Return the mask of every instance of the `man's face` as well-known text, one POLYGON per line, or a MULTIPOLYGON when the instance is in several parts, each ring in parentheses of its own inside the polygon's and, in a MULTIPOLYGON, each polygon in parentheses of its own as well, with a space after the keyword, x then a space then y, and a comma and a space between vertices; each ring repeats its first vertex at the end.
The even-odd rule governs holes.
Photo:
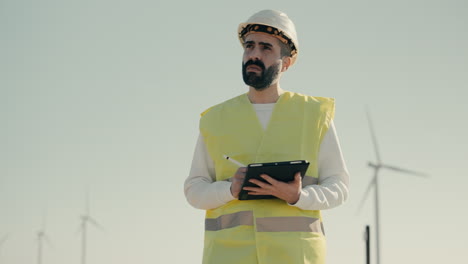
POLYGON ((243 79, 246 84, 253 87, 257 90, 262 90, 268 87, 273 83, 278 81, 279 72, 283 70, 283 64, 281 56, 281 50, 278 39, 269 35, 261 33, 251 33, 245 38, 244 45, 244 50, 242 68, 243 79))

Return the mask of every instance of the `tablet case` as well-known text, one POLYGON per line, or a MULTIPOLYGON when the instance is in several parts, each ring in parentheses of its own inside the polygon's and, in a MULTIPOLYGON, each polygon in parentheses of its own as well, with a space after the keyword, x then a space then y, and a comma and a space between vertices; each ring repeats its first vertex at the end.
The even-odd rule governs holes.
MULTIPOLYGON (((266 182, 263 178, 260 177, 261 174, 266 174, 275 179, 285 182, 294 181, 294 176, 297 172, 301 172, 301 177, 303 178, 305 174, 310 163, 305 160, 296 160, 292 161, 275 162, 267 163, 257 163, 249 164, 242 188, 245 187, 259 187, 254 184, 248 181, 253 178, 261 181, 266 182)), ((276 197, 269 195, 249 195, 247 190, 241 189, 239 196, 239 200, 271 199, 277 199, 276 197)))

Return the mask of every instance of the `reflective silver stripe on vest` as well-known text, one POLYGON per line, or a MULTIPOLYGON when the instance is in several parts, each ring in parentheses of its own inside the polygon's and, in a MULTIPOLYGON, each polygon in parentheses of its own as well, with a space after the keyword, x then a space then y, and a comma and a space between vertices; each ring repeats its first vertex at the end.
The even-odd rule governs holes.
POLYGON ((264 218, 257 218, 256 220, 257 232, 313 232, 320 233, 324 234, 320 220, 316 218, 306 217, 268 217, 264 218))
POLYGON ((246 225, 253 226, 253 211, 242 211, 234 213, 223 215, 217 218, 205 218, 205 231, 216 231, 230 228, 242 225, 246 225))

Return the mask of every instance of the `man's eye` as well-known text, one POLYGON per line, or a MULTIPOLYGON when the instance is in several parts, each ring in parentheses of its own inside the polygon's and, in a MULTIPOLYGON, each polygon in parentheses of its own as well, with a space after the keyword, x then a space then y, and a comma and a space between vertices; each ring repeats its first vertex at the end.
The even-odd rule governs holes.
POLYGON ((251 48, 254 46, 252 44, 249 44, 245 45, 245 48, 251 48))
POLYGON ((263 49, 266 50, 270 50, 272 49, 268 46, 264 46, 263 49))

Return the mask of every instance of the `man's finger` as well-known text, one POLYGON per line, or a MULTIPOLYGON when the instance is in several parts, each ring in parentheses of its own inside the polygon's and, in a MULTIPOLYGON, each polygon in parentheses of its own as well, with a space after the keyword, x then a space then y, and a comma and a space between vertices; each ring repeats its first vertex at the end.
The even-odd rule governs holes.
POLYGON ((265 174, 261 174, 260 176, 270 184, 273 185, 275 185, 278 181, 269 176, 265 174))
POLYGON ((262 187, 263 188, 270 184, 268 184, 264 182, 260 181, 256 179, 251 179, 248 181, 260 187, 262 187))
POLYGON ((299 172, 298 171, 295 175, 295 181, 297 181, 301 180, 301 173, 299 172))
POLYGON ((245 174, 247 172, 247 168, 245 167, 241 167, 237 169, 236 174, 245 174))

